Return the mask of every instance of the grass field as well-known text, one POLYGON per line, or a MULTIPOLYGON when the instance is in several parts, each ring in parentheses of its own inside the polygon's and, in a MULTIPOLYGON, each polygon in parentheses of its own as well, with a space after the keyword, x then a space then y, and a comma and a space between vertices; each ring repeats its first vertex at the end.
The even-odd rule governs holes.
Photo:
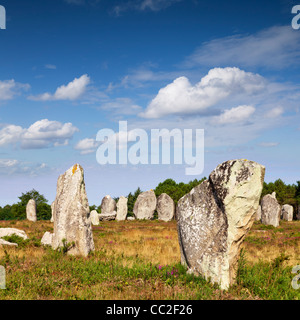
POLYGON ((93 233, 96 250, 86 258, 69 256, 63 250, 59 252, 40 245, 40 239, 46 231, 52 231, 53 224, 46 221, 31 222, 27 221, 0 221, 0 227, 11 227, 25 230, 30 240, 24 240, 14 237, 10 240, 19 244, 18 248, 10 247, 0 247, 0 265, 4 266, 6 271, 6 290, 0 290, 0 299, 60 300, 69 299, 84 299, 127 300, 146 299, 150 300, 173 299, 197 300, 202 299, 218 300, 235 299, 282 299, 291 300, 300 298, 300 290, 292 289, 291 282, 295 275, 291 272, 293 266, 300 264, 300 221, 286 222, 281 221, 280 227, 274 228, 255 222, 244 242, 239 264, 237 282, 228 291, 224 291, 200 277, 196 277, 186 273, 186 268, 180 265, 180 254, 175 221, 165 222, 155 220, 151 221, 109 221, 93 227, 93 233))

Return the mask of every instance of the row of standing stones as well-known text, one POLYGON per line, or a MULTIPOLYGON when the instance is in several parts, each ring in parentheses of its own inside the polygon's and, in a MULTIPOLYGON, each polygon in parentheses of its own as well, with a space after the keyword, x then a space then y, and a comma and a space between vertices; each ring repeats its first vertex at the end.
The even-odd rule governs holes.
MULTIPOLYGON (((238 260, 242 243, 246 235, 256 218, 260 206, 259 202, 261 195, 265 173, 265 167, 255 162, 243 159, 227 161, 217 166, 210 174, 209 178, 194 188, 179 200, 177 206, 173 208, 174 204, 166 194, 162 196, 163 200, 157 199, 153 191, 148 191, 140 195, 134 206, 134 214, 137 219, 151 219, 153 214, 154 210, 171 212, 175 213, 181 257, 181 263, 187 266, 189 272, 197 275, 201 275, 215 283, 219 284, 221 289, 228 289, 235 280, 238 260)), ((89 206, 85 188, 83 168, 77 164, 58 177, 56 198, 52 206, 53 233, 46 232, 42 239, 42 243, 56 249, 68 243, 68 254, 86 256, 95 249, 92 231, 92 216, 100 219, 113 214, 117 220, 125 219, 127 212, 127 199, 122 196, 117 204, 108 196, 104 197, 101 207, 101 215, 96 212, 97 216, 89 212, 89 206)), ((263 213, 268 205, 262 200, 262 222, 263 220, 263 213)))
MULTIPOLYGON (((282 206, 279 204, 276 198, 276 193, 274 192, 271 194, 265 195, 262 199, 257 211, 256 216, 256 220, 261 222, 266 225, 271 225, 275 227, 279 226, 280 219, 287 221, 291 221, 293 220, 294 210, 293 206, 286 204, 282 206)), ((298 215, 296 219, 299 219, 298 215)))

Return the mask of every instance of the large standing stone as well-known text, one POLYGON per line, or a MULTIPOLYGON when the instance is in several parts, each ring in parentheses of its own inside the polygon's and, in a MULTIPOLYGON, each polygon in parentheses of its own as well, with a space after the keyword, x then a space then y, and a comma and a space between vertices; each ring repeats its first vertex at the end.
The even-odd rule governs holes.
POLYGON ((173 219, 175 212, 175 205, 173 200, 168 194, 164 193, 162 193, 157 199, 157 207, 158 219, 161 220, 166 221, 170 221, 173 219))
POLYGON ((96 210, 92 210, 90 214, 91 220, 92 225, 99 225, 99 215, 97 211, 96 210))
POLYGON ((262 209, 262 213, 261 220, 263 224, 267 225, 271 225, 275 227, 279 226, 280 217, 281 213, 281 207, 279 203, 277 202, 276 198, 276 194, 272 193, 272 194, 265 195, 262 199, 261 203, 262 209))
POLYGON ((121 221, 126 220, 127 215, 128 211, 128 209, 127 205, 128 199, 126 197, 122 196, 121 196, 118 201, 117 206, 117 212, 116 219, 117 221, 121 221))
POLYGON ((181 256, 181 262, 187 265, 190 272, 202 275, 213 282, 220 284, 221 289, 226 289, 234 283, 241 244, 246 234, 253 224, 263 186, 265 167, 255 162, 246 160, 231 160, 221 164, 210 174, 209 179, 194 188, 187 194, 179 200, 176 212, 177 225, 181 256))
POLYGON ((155 194, 153 190, 149 190, 151 191, 147 191, 140 194, 139 195, 134 205, 133 212, 137 220, 138 219, 152 219, 154 215, 154 211, 156 210, 157 200, 155 194))
POLYGON ((38 221, 37 220, 36 203, 34 199, 30 199, 27 204, 26 209, 26 215, 28 220, 34 222, 38 221))
POLYGON ((109 195, 107 195, 102 199, 101 206, 101 213, 104 214, 111 213, 115 211, 116 211, 116 203, 114 199, 109 195))
POLYGON ((76 164, 59 177, 57 183, 57 191, 56 198, 54 202, 54 208, 53 212, 54 216, 54 232, 52 242, 52 248, 56 249, 63 246, 65 244, 71 245, 67 254, 87 256, 89 252, 94 250, 94 244, 91 225, 91 221, 89 211, 89 206, 85 188, 84 177, 84 173, 82 167, 78 164, 76 164))
POLYGON ((282 206, 282 210, 281 215, 283 220, 290 221, 294 220, 293 219, 293 206, 286 204, 282 206))

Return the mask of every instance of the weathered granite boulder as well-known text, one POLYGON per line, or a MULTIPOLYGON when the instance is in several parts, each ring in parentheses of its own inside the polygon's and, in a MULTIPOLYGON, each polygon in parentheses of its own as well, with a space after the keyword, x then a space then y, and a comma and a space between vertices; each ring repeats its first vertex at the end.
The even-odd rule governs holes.
POLYGON ((116 219, 117 212, 115 211, 114 211, 110 213, 103 213, 99 214, 99 220, 102 221, 111 221, 116 219))
POLYGON ((128 199, 126 197, 122 196, 121 196, 118 201, 117 206, 117 212, 116 219, 117 221, 121 221, 126 220, 127 215, 128 211, 128 209, 127 205, 128 199))
POLYGON ((52 240, 52 248, 56 249, 65 245, 69 245, 68 254, 73 255, 78 255, 87 256, 89 252, 94 250, 94 244, 92 232, 88 201, 85 188, 84 177, 84 172, 82 168, 78 163, 59 176, 57 183, 57 191, 53 209, 54 217, 54 232, 52 240))
POLYGON ((25 231, 14 228, 0 228, 0 238, 2 238, 6 236, 10 236, 15 235, 20 237, 24 239, 25 240, 29 238, 25 232, 25 231))
POLYGON ((169 221, 170 221, 173 219, 175 212, 175 205, 173 200, 168 194, 164 193, 162 193, 157 199, 157 206, 158 220, 169 221))
POLYGON ((0 245, 13 246, 17 247, 18 245, 18 244, 4 240, 5 239, 0 239, 0 245))
POLYGON ((43 236, 41 240, 41 244, 43 245, 47 245, 51 246, 52 244, 53 237, 53 233, 51 233, 47 231, 43 236))
POLYGON ((189 272, 202 275, 213 282, 219 284, 222 289, 226 289, 234 283, 241 245, 248 231, 253 224, 263 186, 265 167, 255 162, 246 160, 231 160, 221 164, 210 174, 209 179, 194 188, 187 194, 179 200, 176 211, 177 226, 181 255, 181 262, 189 267, 189 272))
POLYGON ((101 205, 101 213, 104 214, 111 213, 115 211, 116 211, 116 202, 110 195, 106 195, 102 200, 101 205))
POLYGON ((92 225, 99 225, 100 221, 99 223, 99 215, 97 211, 96 210, 92 210, 90 214, 91 221, 92 225))
POLYGON ((153 219, 157 204, 157 200, 155 194, 153 190, 152 190, 141 193, 140 195, 139 195, 134 205, 133 212, 135 216, 136 219, 153 219))
POLYGON ((261 205, 259 205, 257 210, 255 219, 256 221, 260 221, 261 219, 261 213, 262 209, 261 211, 261 205))
POLYGON ((275 227, 279 226, 280 217, 281 213, 281 207, 279 203, 278 203, 276 199, 276 195, 274 192, 271 194, 266 195, 262 198, 261 205, 262 209, 261 220, 263 224, 267 225, 271 225, 275 227))
POLYGON ((36 203, 34 199, 30 199, 27 204, 26 209, 26 214, 27 220, 34 222, 38 221, 37 220, 36 203))
POLYGON ((133 221, 136 220, 135 217, 131 216, 127 217, 128 222, 129 221, 133 221))
POLYGON ((283 220, 288 221, 293 221, 293 210, 294 212, 293 206, 286 204, 282 206, 281 217, 283 220))

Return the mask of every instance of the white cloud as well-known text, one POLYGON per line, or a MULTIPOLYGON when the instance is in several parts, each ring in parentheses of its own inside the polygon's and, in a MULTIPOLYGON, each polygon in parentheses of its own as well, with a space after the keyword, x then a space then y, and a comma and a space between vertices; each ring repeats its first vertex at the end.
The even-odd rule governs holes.
POLYGON ((183 1, 181 0, 133 0, 135 1, 130 0, 132 1, 127 1, 115 6, 113 10, 113 11, 118 17, 121 13, 132 10, 139 11, 160 11, 169 7, 174 4, 183 1))
POLYGON ((0 131, 0 147, 3 146, 10 144, 14 144, 20 141, 22 135, 24 131, 24 130, 22 127, 13 125, 6 125, 8 126, 4 126, 0 131))
POLYGON ((262 142, 258 144, 259 146, 268 148, 272 147, 275 147, 279 145, 279 143, 277 142, 262 142))
POLYGON ((263 67, 279 69, 292 65, 299 62, 300 54, 300 36, 289 26, 276 26, 258 32, 252 35, 238 35, 215 39, 211 41, 203 43, 193 54, 188 57, 183 64, 185 67, 206 66, 214 66, 233 65, 243 67, 263 67))
POLYGON ((46 69, 50 69, 54 70, 57 69, 56 65, 50 64, 46 64, 45 67, 46 69))
POLYGON ((83 0, 63 0, 67 3, 70 4, 81 5, 85 3, 85 1, 83 0))
POLYGON ((284 110, 283 107, 279 107, 281 106, 273 108, 272 109, 266 112, 265 117, 270 118, 274 118, 278 117, 283 114, 284 110))
POLYGON ((50 168, 44 163, 37 163, 21 161, 13 159, 0 159, 0 175, 4 176, 8 176, 18 174, 24 174, 28 175, 33 176, 39 175, 44 172, 49 172, 50 168))
POLYGON ((11 125, 4 126, 0 131, 0 146, 4 146, 14 144, 20 144, 22 149, 27 149, 46 148, 52 146, 67 145, 69 140, 73 137, 74 133, 79 130, 71 124, 73 123, 63 123, 56 121, 50 121, 47 119, 37 121, 28 128, 23 128, 19 126, 11 125))
POLYGON ((227 124, 242 123, 249 119, 250 116, 255 112, 255 108, 252 106, 243 105, 245 106, 240 106, 225 110, 223 112, 221 115, 213 118, 212 121, 213 124, 222 124, 220 125, 227 124))
POLYGON ((75 145, 74 149, 79 150, 81 154, 89 154, 95 152, 98 146, 99 146, 99 142, 98 142, 94 139, 90 138, 86 138, 81 140, 75 145))
POLYGON ((187 114, 200 113, 205 111, 219 102, 232 95, 238 95, 242 94, 249 95, 259 92, 266 86, 266 81, 261 76, 235 68, 215 68, 210 70, 206 76, 202 78, 200 82, 193 86, 186 77, 180 77, 176 79, 170 84, 160 90, 156 97, 150 103, 145 111, 139 115, 146 118, 158 118, 166 115, 175 114, 187 114))
POLYGON ((14 98, 15 96, 20 94, 22 90, 27 90, 31 87, 30 86, 29 84, 22 84, 17 82, 16 83, 14 79, 10 80, 8 80, 0 81, 0 100, 10 100, 14 98))
POLYGON ((142 111, 142 108, 136 104, 129 98, 116 98, 114 100, 102 103, 100 109, 110 112, 125 115, 129 115, 136 114, 142 111))
POLYGON ((76 78, 72 81, 66 85, 63 85, 57 88, 56 92, 53 94, 51 94, 47 92, 37 96, 32 96, 28 97, 29 99, 37 101, 61 100, 76 100, 80 98, 86 91, 87 90, 87 86, 90 84, 90 80, 89 76, 85 74, 80 77, 81 78, 76 78))

